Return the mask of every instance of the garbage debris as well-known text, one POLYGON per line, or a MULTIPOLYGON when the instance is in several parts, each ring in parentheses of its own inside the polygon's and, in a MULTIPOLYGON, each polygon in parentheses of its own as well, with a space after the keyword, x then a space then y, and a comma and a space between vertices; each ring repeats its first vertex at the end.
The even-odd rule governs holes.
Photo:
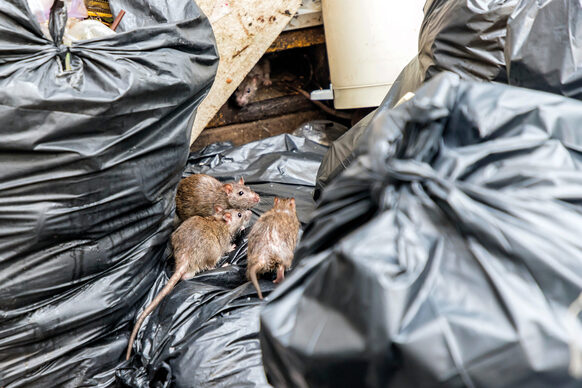
POLYGON ((65 49, 61 45, 67 15, 61 7, 53 8, 52 41, 44 39, 38 25, 37 17, 23 0, 5 0, 0 7, 0 109, 3 121, 0 131, 0 159, 3 163, 0 188, 0 387, 45 387, 116 386, 115 370, 123 361, 124 350, 139 307, 163 267, 164 251, 171 232, 175 190, 189 153, 188 146, 195 110, 208 91, 216 72, 218 56, 210 24, 192 0, 134 2, 129 0, 110 0, 115 9, 125 9, 127 13, 122 22, 125 33, 78 43, 65 49), (68 54, 70 69, 66 72, 63 63, 68 54))
MULTIPOLYGON (((45 38, 52 40, 51 34, 49 30, 49 21, 51 10, 56 0, 27 0, 28 2, 29 8, 36 17, 45 38)), ((79 22, 86 18, 88 14, 83 0, 65 0, 60 2, 61 6, 66 6, 67 12, 67 17, 65 31, 65 38, 66 44, 70 45, 70 39, 67 38, 67 32, 79 22)))
MULTIPOLYGON (((225 143, 212 145, 187 157, 195 110, 207 94, 217 71, 218 56, 210 23, 193 1, 67 0, 6 0, 0 8, 0 95, 5 126, 0 131, 0 160, 5 160, 0 195, 0 387, 49 386, 171 386, 432 387, 437 386, 580 387, 582 376, 582 245, 576 231, 582 221, 581 102, 557 95, 478 81, 497 81, 581 99, 578 39, 582 10, 567 2, 512 0, 427 0, 418 56, 403 70, 380 107, 347 132, 342 125, 323 120, 306 123, 294 132, 237 147, 225 143), (273 206, 295 210, 304 233, 292 264, 289 256, 264 272, 247 263, 250 227, 236 238, 236 249, 187 280, 173 283, 174 289, 136 329, 136 347, 127 344, 132 326, 172 276, 179 280, 186 270, 174 267, 170 239, 176 187, 187 158, 186 176, 197 172, 250 185, 264 200, 243 215, 253 223, 273 206), (253 288, 249 267, 264 273, 253 288), (291 264, 291 273, 281 286, 277 283, 291 264)), ((216 2, 211 18, 218 20, 231 13, 229 2, 216 2)), ((297 221, 293 218, 288 224, 289 253, 295 244, 297 221)), ((332 116, 351 118, 324 105, 314 102, 332 116)), ((244 84, 239 91, 254 94, 256 84, 244 84)), ((230 249, 225 239, 220 250, 230 249)))
POLYGON ((113 15, 111 11, 110 5, 108 0, 86 0, 87 4, 88 18, 94 20, 96 20, 110 27, 113 23, 114 19, 113 15))
POLYGON ((115 18, 110 28, 111 28, 112 31, 116 31, 116 30, 125 14, 125 11, 121 9, 115 18))
MULTIPOLYGON (((51 9, 55 1, 56 0, 27 0, 29 8, 36 17, 39 24, 48 23, 51 9)), ((74 18, 76 22, 87 18, 88 12, 84 2, 84 0, 61 0, 66 7, 69 20, 74 18)))
MULTIPOLYGON (((138 334, 130 362, 118 371, 119 380, 129 387, 155 386, 200 387, 270 387, 265 377, 258 336, 259 328, 259 311, 263 305, 254 287, 246 278, 247 238, 250 227, 235 241, 236 249, 218 263, 216 269, 200 273, 190 280, 180 282, 144 322, 138 334)), ((272 208, 275 197, 295 198, 297 216, 302 224, 309 222, 315 204, 312 198, 316 174, 326 148, 307 139, 288 135, 280 135, 236 147, 228 143, 216 143, 190 155, 184 177, 194 173, 210 174, 225 182, 244 177, 245 183, 261 196, 261 201, 253 210, 251 227, 259 216, 272 208)), ((142 305, 142 310, 163 287, 174 272, 170 248, 166 252, 166 271, 160 273, 146 300, 142 305)), ((263 294, 268 297, 276 286, 271 282, 277 275, 272 273, 272 280, 266 275, 258 280, 263 294)))
POLYGON ((424 84, 413 99, 392 109, 382 105, 368 125, 368 136, 353 163, 326 188, 297 249, 295 270, 273 294, 261 314, 261 347, 268 379, 273 386, 330 387, 344 386, 389 387, 547 387, 576 387, 582 350, 578 345, 582 332, 579 303, 582 286, 582 247, 577 226, 582 223, 582 166, 579 161, 582 102, 555 95, 501 84, 461 81, 457 75, 442 73, 424 84))
POLYGON ((100 22, 95 20, 84 20, 74 24, 65 33, 63 41, 64 45, 70 45, 74 41, 91 39, 103 37, 111 35, 115 35, 115 31, 100 22))
MULTIPOLYGON (((64 34, 62 40, 63 44, 69 46, 75 41, 99 38, 115 34, 116 28, 125 14, 125 10, 120 10, 118 15, 112 23, 105 22, 108 18, 103 19, 99 17, 95 17, 85 20, 90 15, 83 0, 65 0, 63 3, 67 10, 67 19, 64 34)), ((52 40, 51 34, 49 30, 49 17, 51 9, 56 2, 53 0, 28 0, 29 7, 37 18, 45 38, 52 40)), ((106 0, 102 5, 108 9, 109 4, 106 0)), ((95 16, 95 11, 90 14, 95 16)))

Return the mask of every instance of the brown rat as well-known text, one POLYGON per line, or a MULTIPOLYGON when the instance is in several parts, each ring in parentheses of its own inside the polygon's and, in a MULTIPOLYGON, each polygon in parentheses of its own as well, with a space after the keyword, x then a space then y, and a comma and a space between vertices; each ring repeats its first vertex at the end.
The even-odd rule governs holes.
POLYGON ((284 279, 284 271, 289 268, 292 262, 300 225, 296 213, 296 207, 294 198, 286 199, 275 197, 273 208, 262 215, 254 225, 249 233, 247 255, 248 259, 247 270, 247 277, 254 285, 258 293, 259 298, 263 299, 256 275, 277 270, 277 278, 272 282, 279 283, 284 279))
POLYGON ((176 197, 176 212, 179 218, 183 221, 193 216, 198 216, 205 217, 213 215, 215 207, 218 206, 224 209, 249 209, 256 205, 260 202, 260 197, 246 185, 245 187, 243 178, 240 178, 238 182, 222 183, 215 178, 205 174, 194 174, 181 180, 178 185, 176 197))
POLYGON ((224 209, 217 207, 215 215, 208 217, 191 216, 175 230, 171 238, 175 261, 175 272, 164 287, 140 315, 131 334, 126 355, 127 360, 130 356, 133 343, 141 325, 145 319, 172 290, 179 281, 190 279, 199 272, 214 268, 222 255, 233 250, 234 246, 231 242, 238 232, 245 228, 251 218, 251 212, 247 210, 224 209))
POLYGON ((257 63, 241 83, 235 92, 235 99, 238 106, 242 107, 248 104, 255 95, 258 90, 260 84, 267 86, 271 85, 273 83, 270 79, 270 63, 268 59, 262 59, 257 63))

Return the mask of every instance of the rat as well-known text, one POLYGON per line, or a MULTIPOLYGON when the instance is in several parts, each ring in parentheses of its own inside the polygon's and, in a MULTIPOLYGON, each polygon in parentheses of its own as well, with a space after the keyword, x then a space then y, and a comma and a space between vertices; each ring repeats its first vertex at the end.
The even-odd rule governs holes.
POLYGON ((249 209, 260 203, 260 196, 248 187, 244 185, 244 179, 240 178, 238 182, 222 183, 215 178, 205 174, 194 174, 181 180, 178 184, 176 198, 176 212, 179 218, 183 221, 193 216, 200 216, 205 217, 213 215, 215 207, 218 206, 224 209, 249 209))
POLYGON ((277 270, 277 278, 272 282, 279 283, 284 279, 284 273, 291 265, 297 240, 300 224, 296 214, 295 198, 286 199, 275 197, 273 208, 262 215, 253 226, 248 237, 247 255, 248 259, 247 270, 247 277, 256 288, 259 298, 263 298, 256 275, 277 270))
POLYGON ((247 105, 257 92, 260 84, 267 86, 271 85, 273 83, 270 79, 270 61, 267 59, 261 59, 251 70, 239 86, 235 92, 235 99, 238 106, 243 107, 247 105))
POLYGON ((245 228, 251 217, 251 211, 232 209, 225 210, 217 205, 214 216, 205 217, 195 216, 191 217, 184 222, 172 233, 171 240, 175 261, 175 272, 164 287, 140 315, 132 331, 127 349, 126 360, 130 357, 133 343, 140 327, 145 319, 172 290, 180 280, 188 280, 200 272, 214 267, 223 254, 233 251, 236 247, 231 242, 237 234, 245 228))

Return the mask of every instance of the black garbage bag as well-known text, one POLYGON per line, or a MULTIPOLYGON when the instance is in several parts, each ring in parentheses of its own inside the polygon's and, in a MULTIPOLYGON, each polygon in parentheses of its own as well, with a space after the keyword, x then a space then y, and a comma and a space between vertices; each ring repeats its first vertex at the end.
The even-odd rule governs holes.
MULTIPOLYGON (((259 314, 264 302, 259 300, 253 285, 246 280, 246 232, 236 242, 236 250, 220 261, 216 269, 204 272, 187 281, 181 281, 144 322, 137 338, 130 364, 118 372, 121 381, 132 387, 154 386, 199 387, 269 387, 263 369, 259 339, 259 314)), ((326 148, 309 140, 289 135, 280 135, 233 148, 229 143, 217 143, 191 155, 184 176, 194 173, 206 173, 226 181, 245 177, 245 183, 261 195, 261 203, 253 209, 253 218, 247 232, 260 214, 271 208, 275 196, 296 198, 298 218, 303 223, 309 222, 315 204, 312 199, 316 173, 326 148)), ((173 259, 168 248, 166 271, 161 273, 142 308, 152 300, 163 287, 173 272, 173 259)), ((265 276, 260 282, 263 293, 269 294, 276 286, 265 276)))
POLYGON ((316 189, 314 193, 314 199, 318 200, 323 189, 350 164, 356 154, 356 147, 361 137, 366 131, 368 125, 377 110, 375 110, 363 118, 350 129, 330 144, 330 147, 323 159, 317 174, 316 185, 316 189))
POLYGON ((190 132, 196 107, 208 92, 219 61, 210 24, 192 0, 174 0, 170 5, 181 10, 176 14, 166 1, 143 1, 138 7, 130 0, 110 0, 113 8, 127 10, 118 35, 74 43, 69 47, 60 44, 66 14, 57 1, 51 25, 55 43, 44 37, 25 0, 9 0, 0 2, 0 230, 0 387, 46 387, 115 386, 115 369, 122 360, 137 309, 156 280, 163 265, 163 253, 171 231, 175 190, 188 157, 190 132), (65 68, 69 56, 71 69, 65 68))
POLYGON ((418 57, 421 73, 426 80, 443 71, 450 71, 458 74, 461 78, 471 80, 479 80, 502 81, 506 79, 505 61, 504 54, 507 20, 520 0, 427 0, 424 9, 425 15, 419 35, 419 52, 418 57))
MULTIPOLYGON (((507 78, 504 54, 507 20, 520 0, 427 0, 424 9, 424 17, 419 34, 419 54, 404 68, 395 81, 381 105, 390 108, 395 106, 409 93, 415 92, 424 82, 442 71, 450 71, 467 80, 481 80, 505 82, 507 78)), ((319 191, 349 165, 357 153, 356 147, 367 126, 367 122, 358 124, 341 138, 332 144, 329 155, 323 160, 317 182, 319 191)), ((540 60, 545 59, 545 55, 540 55, 540 60)))
POLYGON ((420 66, 418 57, 415 57, 400 73, 390 88, 387 95, 382 102, 381 106, 392 108, 396 106, 407 93, 412 93, 418 89, 421 86, 425 79, 424 75, 420 70, 420 66))
POLYGON ((582 48, 579 43, 582 39, 582 8, 579 2, 571 1, 526 1, 522 0, 508 21, 507 34, 507 43, 505 48, 509 83, 513 85, 551 92, 582 100, 582 48))
POLYGON ((582 102, 555 95, 498 84, 461 81, 457 75, 441 74, 420 88, 415 98, 391 110, 380 110, 371 122, 367 152, 359 156, 325 191, 305 231, 296 256, 296 269, 274 293, 261 314, 261 348, 269 382, 278 387, 579 387, 581 382, 572 376, 580 373, 581 337, 582 245, 578 232, 582 223, 582 102))
POLYGON ((507 78, 506 66, 504 53, 508 19, 520 0, 427 0, 424 9, 424 16, 419 33, 419 53, 403 70, 395 82, 382 105, 389 104, 393 107, 406 93, 415 91, 422 83, 443 71, 452 72, 467 80, 481 80, 505 82, 507 78))

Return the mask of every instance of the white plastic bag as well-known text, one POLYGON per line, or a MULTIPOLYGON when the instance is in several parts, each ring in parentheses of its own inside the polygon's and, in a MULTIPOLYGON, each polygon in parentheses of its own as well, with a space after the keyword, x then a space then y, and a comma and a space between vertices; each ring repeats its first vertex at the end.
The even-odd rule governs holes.
MULTIPOLYGON (((36 17, 40 25, 49 21, 50 10, 55 0, 28 0, 29 7, 32 12, 36 17)), ((85 19, 88 15, 86 7, 83 0, 65 0, 68 16, 70 18, 81 20, 85 19)))
POLYGON ((98 21, 88 19, 90 20, 84 20, 76 23, 66 30, 63 39, 63 44, 69 45, 72 41, 92 39, 112 35, 116 33, 105 25, 98 21))
POLYGON ((31 11, 36 17, 39 23, 39 24, 48 23, 49 18, 50 10, 55 0, 28 0, 28 4, 31 11))

